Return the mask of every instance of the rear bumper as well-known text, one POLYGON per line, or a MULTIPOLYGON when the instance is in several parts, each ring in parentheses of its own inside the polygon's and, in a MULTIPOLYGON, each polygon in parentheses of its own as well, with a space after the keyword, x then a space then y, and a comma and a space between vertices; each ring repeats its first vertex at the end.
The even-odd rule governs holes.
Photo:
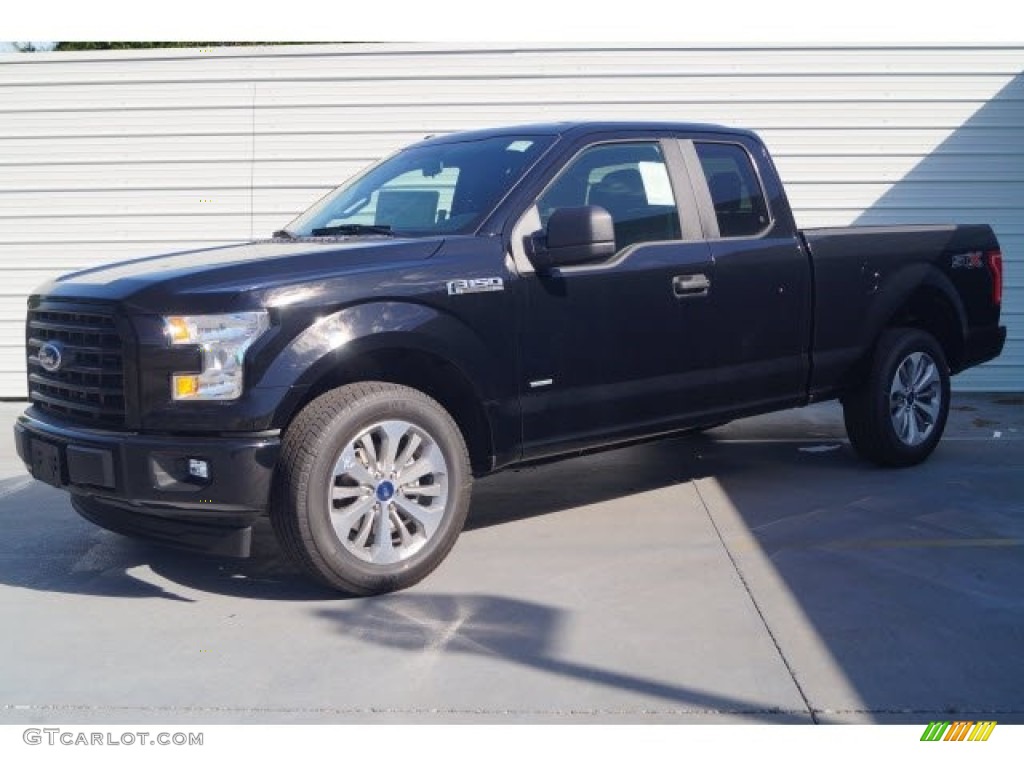
POLYGON ((958 372, 991 360, 999 356, 1003 349, 1006 337, 1006 326, 992 326, 990 327, 973 329, 969 332, 965 341, 963 357, 957 371, 958 372))
POLYGON ((272 433, 220 436, 158 436, 126 432, 109 432, 56 423, 30 409, 13 425, 17 452, 34 477, 71 493, 76 511, 97 524, 125 534, 153 539, 182 548, 243 556, 248 555, 248 530, 254 519, 267 511, 273 473, 279 449, 279 435, 272 433), (206 462, 208 477, 202 478, 189 473, 189 459, 206 462))

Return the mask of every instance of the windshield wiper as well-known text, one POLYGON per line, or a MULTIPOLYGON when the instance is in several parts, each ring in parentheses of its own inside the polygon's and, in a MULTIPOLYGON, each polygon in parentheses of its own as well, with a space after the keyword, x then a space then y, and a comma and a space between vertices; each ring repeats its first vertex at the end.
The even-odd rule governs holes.
POLYGON ((374 234, 392 236, 392 231, 389 225, 344 224, 328 227, 316 228, 312 230, 311 235, 315 237, 334 235, 351 235, 374 234))
POLYGON ((274 231, 271 238, 277 239, 277 238, 293 240, 295 239, 295 236, 291 233, 284 229, 274 231))

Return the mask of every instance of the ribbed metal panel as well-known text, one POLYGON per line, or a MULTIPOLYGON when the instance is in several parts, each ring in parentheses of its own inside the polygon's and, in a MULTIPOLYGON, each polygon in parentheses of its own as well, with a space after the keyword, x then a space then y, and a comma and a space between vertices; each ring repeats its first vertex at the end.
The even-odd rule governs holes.
POLYGON ((70 270, 135 256, 265 236, 365 164, 426 134, 509 123, 564 119, 660 119, 735 124, 759 130, 773 152, 802 226, 861 223, 987 222, 993 224, 1003 243, 1006 267, 1004 314, 1011 336, 1003 358, 956 380, 960 389, 1024 389, 1024 47, 752 47, 748 46, 370 44, 2 55, 0 58, 0 396, 25 396, 24 329, 25 295, 43 280, 70 270))

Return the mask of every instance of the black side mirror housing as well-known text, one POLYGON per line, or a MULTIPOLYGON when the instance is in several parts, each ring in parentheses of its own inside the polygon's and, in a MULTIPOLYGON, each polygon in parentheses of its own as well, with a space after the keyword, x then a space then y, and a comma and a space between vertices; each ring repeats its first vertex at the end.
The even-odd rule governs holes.
POLYGON ((538 271, 546 271, 558 267, 600 261, 611 257, 616 251, 613 221, 609 212, 600 206, 582 206, 578 207, 560 208, 552 213, 544 233, 539 233, 530 238, 530 257, 538 271))

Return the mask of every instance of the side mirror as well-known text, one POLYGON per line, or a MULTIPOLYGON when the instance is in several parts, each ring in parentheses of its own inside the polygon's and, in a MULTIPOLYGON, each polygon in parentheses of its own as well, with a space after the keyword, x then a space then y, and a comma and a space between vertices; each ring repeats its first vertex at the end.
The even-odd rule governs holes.
POLYGON ((609 258, 616 252, 615 237, 612 217, 607 210, 598 206, 583 206, 557 209, 552 213, 544 233, 538 233, 529 239, 531 260, 539 271, 549 270, 553 268, 603 260, 609 258))

